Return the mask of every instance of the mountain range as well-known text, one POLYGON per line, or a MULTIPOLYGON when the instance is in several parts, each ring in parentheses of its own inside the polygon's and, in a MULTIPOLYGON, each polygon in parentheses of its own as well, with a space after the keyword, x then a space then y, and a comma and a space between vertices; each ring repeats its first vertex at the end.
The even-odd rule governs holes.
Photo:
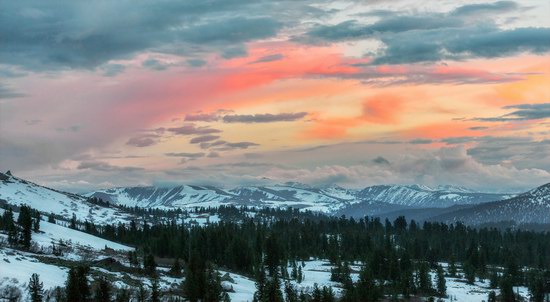
POLYGON ((337 186, 317 187, 291 182, 279 185, 265 186, 246 186, 229 189, 207 186, 184 185, 172 187, 162 187, 146 186, 113 188, 95 191, 80 195, 59 191, 36 184, 14 176, 9 173, 0 173, 0 201, 19 205, 25 203, 45 213, 53 212, 66 218, 74 213, 79 219, 116 221, 129 219, 131 216, 118 207, 104 207, 89 201, 89 197, 97 197, 112 204, 133 207, 172 209, 178 208, 215 207, 223 205, 262 207, 291 207, 324 213, 330 215, 345 215, 359 218, 366 215, 392 219, 401 216, 420 221, 431 220, 450 222, 460 221, 472 225, 510 221, 520 224, 535 223, 550 224, 550 183, 521 194, 507 194, 478 192, 461 187, 443 186, 434 188, 420 185, 384 185, 370 186, 363 189, 348 189, 337 186))

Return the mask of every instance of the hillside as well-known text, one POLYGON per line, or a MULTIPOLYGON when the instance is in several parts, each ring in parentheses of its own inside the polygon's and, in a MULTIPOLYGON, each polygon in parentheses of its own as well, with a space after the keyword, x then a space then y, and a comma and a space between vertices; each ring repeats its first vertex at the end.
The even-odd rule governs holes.
POLYGON ((550 183, 549 183, 512 198, 499 201, 486 203, 465 209, 454 211, 433 217, 431 220, 447 222, 453 222, 460 221, 464 223, 473 225, 509 221, 513 221, 517 224, 527 224, 531 223, 546 224, 550 223, 550 183))

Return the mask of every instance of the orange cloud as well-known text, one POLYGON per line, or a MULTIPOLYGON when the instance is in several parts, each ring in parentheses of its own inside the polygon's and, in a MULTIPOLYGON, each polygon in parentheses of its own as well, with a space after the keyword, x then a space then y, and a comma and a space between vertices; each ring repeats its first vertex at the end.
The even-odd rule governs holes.
POLYGON ((399 122, 399 116, 403 109, 403 100, 399 97, 395 95, 389 94, 381 94, 368 98, 363 104, 363 113, 362 118, 366 121, 371 123, 384 124, 395 124, 399 122))

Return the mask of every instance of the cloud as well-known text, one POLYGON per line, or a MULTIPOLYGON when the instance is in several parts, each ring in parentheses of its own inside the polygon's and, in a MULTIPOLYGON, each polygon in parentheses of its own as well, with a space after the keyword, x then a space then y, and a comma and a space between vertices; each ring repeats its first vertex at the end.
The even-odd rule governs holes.
POLYGON ((407 32, 380 37, 386 48, 375 57, 371 64, 398 64, 437 61, 446 59, 459 60, 474 58, 493 58, 513 55, 523 52, 528 52, 540 54, 550 51, 550 43, 546 39, 550 34, 550 28, 518 28, 507 30, 501 30, 491 26, 479 25, 474 27, 462 28, 436 29, 437 30, 407 32))
POLYGON ((1 83, 0 84, 0 99, 9 99, 22 97, 26 96, 26 94, 18 92, 1 83))
POLYGON ((226 143, 225 146, 226 146, 233 149, 248 149, 249 147, 258 146, 259 146, 259 144, 251 142, 237 142, 235 143, 226 143))
POLYGON ((77 169, 82 170, 92 170, 104 172, 132 172, 144 170, 143 168, 137 167, 131 167, 129 166, 125 167, 121 167, 112 165, 109 163, 101 161, 85 161, 80 163, 77 167, 77 169))
POLYGON ((381 156, 379 156, 377 157, 372 160, 373 163, 383 165, 390 165, 390 162, 385 158, 381 156))
POLYGON ((107 64, 102 67, 103 73, 104 76, 113 77, 123 72, 126 68, 127 67, 121 64, 107 64))
POLYGON ((403 64, 447 60, 461 60, 473 58, 491 58, 509 56, 524 52, 540 54, 550 51, 550 28, 542 27, 523 27, 508 29, 498 28, 490 18, 484 18, 473 20, 467 20, 467 16, 490 12, 496 15, 504 11, 511 11, 517 8, 517 3, 506 1, 501 1, 490 4, 478 4, 462 6, 449 13, 418 13, 414 15, 401 14, 397 12, 386 12, 385 16, 370 24, 364 24, 356 20, 348 20, 335 25, 325 25, 319 24, 313 27, 302 37, 296 39, 308 43, 331 43, 343 41, 371 39, 381 42, 383 46, 377 51, 365 54, 371 59, 371 65, 390 64, 403 64))
POLYGON ((411 144, 430 144, 434 142, 433 140, 429 139, 425 139, 417 138, 419 139, 414 139, 408 142, 411 144))
POLYGON ((363 112, 362 118, 367 121, 372 123, 385 124, 392 124, 397 123, 402 110, 403 110, 403 100, 399 97, 394 95, 386 94, 382 94, 371 97, 364 101, 363 106, 363 112))
POLYGON ((249 54, 248 53, 246 46, 242 45, 236 45, 238 46, 234 46, 228 47, 222 50, 221 56, 225 59, 231 59, 236 58, 245 57, 249 54))
POLYGON ((550 118, 550 103, 543 103, 541 104, 522 104, 512 105, 504 107, 504 109, 518 109, 505 115, 514 118, 525 120, 539 119, 550 118))
POLYGON ((153 58, 150 58, 142 62, 142 66, 151 70, 162 71, 168 69, 172 64, 162 62, 158 60, 153 58))
POLYGON ((30 120, 25 120, 25 124, 29 126, 32 126, 37 125, 43 122, 43 120, 39 119, 32 119, 30 120))
POLYGON ((220 119, 218 112, 214 112, 212 113, 205 113, 187 114, 185 117, 185 121, 194 122, 214 122, 220 119))
POLYGON ((189 159, 197 159, 203 157, 204 157, 205 153, 201 152, 197 153, 193 153, 182 152, 178 153, 168 153, 164 154, 167 156, 174 157, 183 157, 189 159))
POLYGON ((220 157, 220 154, 217 152, 211 151, 213 152, 209 152, 207 156, 209 158, 216 158, 220 157))
POLYGON ((459 27, 463 26, 463 21, 458 18, 447 18, 442 15, 432 15, 416 16, 396 15, 394 14, 372 24, 364 25, 355 20, 348 20, 335 25, 319 25, 313 28, 306 34, 308 38, 314 41, 318 40, 331 41, 339 41, 352 40, 364 38, 369 36, 373 37, 378 34, 406 32, 409 31, 434 29, 438 28, 459 27))
POLYGON ((223 132, 221 130, 208 127, 207 126, 203 127, 198 127, 193 124, 186 124, 181 127, 168 128, 167 131, 171 132, 177 135, 204 135, 223 132))
POLYGON ((243 115, 227 115, 223 116, 223 122, 228 123, 262 123, 283 122, 287 122, 299 120, 305 117, 309 113, 305 112, 300 112, 296 113, 265 114, 243 115))
POLYGON ((513 109, 515 110, 507 114, 496 117, 481 117, 470 119, 472 120, 486 122, 500 122, 517 121, 534 120, 545 119, 550 118, 550 103, 541 103, 537 104, 519 104, 502 107, 509 110, 513 109))
POLYGON ((200 59, 188 59, 186 62, 188 66, 193 67, 201 67, 206 65, 207 63, 207 61, 200 59))
POLYGON ((261 57, 249 63, 249 64, 253 64, 271 62, 280 60, 284 58, 284 55, 282 54, 271 54, 273 55, 269 55, 261 57))
POLYGON ((140 135, 134 136, 129 139, 126 144, 131 146, 138 147, 146 147, 154 145, 158 143, 159 141, 160 136, 159 135, 151 134, 142 134, 140 135))
POLYGON ((470 127, 467 129, 478 131, 482 130, 486 130, 490 128, 489 127, 481 126, 473 126, 475 127, 470 127))
POLYGON ((500 13, 504 13, 517 10, 519 6, 516 2, 512 1, 498 1, 491 3, 486 3, 470 4, 461 6, 457 8, 450 12, 450 15, 457 16, 468 16, 484 14, 489 13, 496 14, 500 13))
MULTIPOLYGON (((264 4, 261 10, 255 7, 259 5, 253 2, 213 0, 207 4, 171 0, 159 2, 144 2, 136 3, 114 2, 103 3, 66 1, 50 3, 40 1, 12 2, 4 4, 0 13, 0 35, 5 46, 0 49, 0 56, 4 63, 38 71, 73 68, 92 69, 113 60, 129 58, 139 53, 150 51, 161 53, 177 53, 183 49, 189 53, 216 51, 221 48, 229 48, 233 45, 275 36, 282 27, 284 22, 292 18, 287 14, 278 14, 308 5, 299 3, 285 6, 274 3, 264 4), (37 14, 22 14, 31 6, 37 14)), ((226 56, 232 57, 229 51, 226 56)))
POLYGON ((227 142, 223 140, 217 140, 219 141, 211 142, 204 142, 199 144, 200 148, 203 149, 207 149, 213 147, 221 146, 226 144, 227 142))
POLYGON ((167 153, 164 155, 171 157, 176 157, 181 158, 180 163, 180 164, 184 164, 190 161, 192 161, 196 160, 205 156, 205 153, 201 152, 197 153, 192 153, 182 152, 180 153, 167 153))
POLYGON ((200 136, 192 138, 190 141, 191 144, 198 144, 208 142, 215 140, 216 140, 221 137, 220 136, 212 135, 203 135, 205 136, 200 136))

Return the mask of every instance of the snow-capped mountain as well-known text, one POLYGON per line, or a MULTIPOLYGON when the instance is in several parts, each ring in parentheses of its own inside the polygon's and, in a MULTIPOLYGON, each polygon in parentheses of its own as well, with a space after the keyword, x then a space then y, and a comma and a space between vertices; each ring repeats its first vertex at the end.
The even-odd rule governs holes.
POLYGON ((253 206, 284 207, 292 207, 328 213, 334 213, 353 207, 354 212, 364 215, 374 212, 379 213, 382 209, 393 210, 404 208, 443 208, 455 205, 472 205, 509 198, 514 195, 486 193, 478 193, 465 188, 448 186, 433 188, 417 185, 405 186, 393 185, 368 187, 361 190, 346 189, 338 186, 320 187, 314 187, 298 183, 289 182, 281 185, 263 186, 249 186, 239 187, 227 190, 213 187, 183 185, 172 188, 138 187, 107 189, 89 193, 85 196, 95 196, 121 205, 147 207, 172 208, 176 207, 217 206, 225 204, 253 206))
POLYGON ((480 193, 460 187, 446 186, 441 186, 437 188, 431 188, 426 186, 414 185, 407 186, 385 185, 366 187, 357 193, 357 199, 362 200, 371 200, 382 201, 387 203, 416 208, 442 208, 455 205, 476 204, 487 202, 500 200, 509 198, 513 196, 509 194, 480 193))
POLYGON ((536 223, 546 224, 550 223, 550 183, 512 198, 500 201, 486 203, 469 208, 455 211, 434 217, 433 220, 452 222, 460 221, 465 223, 474 225, 479 224, 512 221, 517 224, 536 223))
POLYGON ((202 206, 206 207, 211 206, 218 206, 225 203, 234 196, 230 193, 213 187, 185 185, 167 188, 168 187, 141 186, 137 187, 117 188, 107 189, 85 194, 84 195, 88 197, 97 197, 102 199, 119 205, 144 207, 147 208, 168 208, 187 207, 202 206))
POLYGON ((79 220, 86 220, 98 223, 106 222, 127 221, 130 216, 113 208, 99 206, 88 202, 86 198, 76 194, 59 191, 36 184, 14 176, 9 172, 0 174, 0 202, 4 201, 10 204, 19 206, 25 204, 44 213, 53 213, 69 220, 74 213, 79 220))

